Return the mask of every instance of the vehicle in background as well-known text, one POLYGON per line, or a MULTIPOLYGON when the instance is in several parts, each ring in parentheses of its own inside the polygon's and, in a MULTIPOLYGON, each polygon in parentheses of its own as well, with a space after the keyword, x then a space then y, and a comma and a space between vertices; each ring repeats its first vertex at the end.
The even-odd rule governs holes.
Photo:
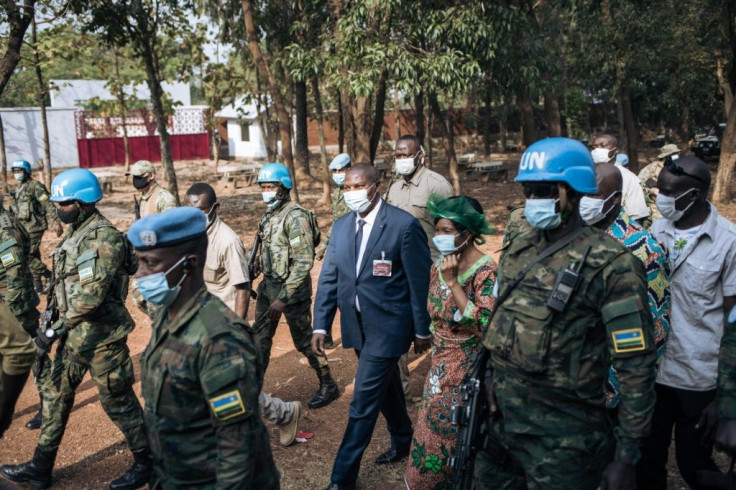
POLYGON ((715 127, 711 128, 707 134, 699 134, 694 137, 693 144, 691 148, 694 155, 701 159, 705 159, 719 156, 721 147, 721 139, 725 130, 726 123, 722 123, 715 127))

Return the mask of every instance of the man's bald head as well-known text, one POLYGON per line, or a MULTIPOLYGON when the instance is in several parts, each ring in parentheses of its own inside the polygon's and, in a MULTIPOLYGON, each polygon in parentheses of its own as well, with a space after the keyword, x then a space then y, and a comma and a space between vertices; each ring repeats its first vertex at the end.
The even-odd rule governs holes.
POLYGON ((694 187, 700 189, 703 194, 707 195, 711 182, 711 174, 706 164, 700 159, 694 156, 686 156, 674 160, 674 164, 682 170, 682 172, 673 168, 671 173, 666 167, 661 171, 666 171, 673 174, 676 178, 685 180, 694 187))
POLYGON ((605 133, 596 137, 593 143, 593 148, 605 148, 610 150, 618 148, 618 141, 616 137, 610 134, 605 133))
POLYGON ((346 180, 351 176, 359 176, 366 179, 366 181, 370 183, 374 183, 378 182, 379 178, 379 174, 377 169, 373 166, 365 163, 361 163, 353 166, 347 171, 346 176, 346 180))
POLYGON ((622 175, 618 168, 612 165, 596 165, 596 179, 598 187, 598 197, 605 199, 615 192, 622 192, 623 186, 623 180, 622 175))

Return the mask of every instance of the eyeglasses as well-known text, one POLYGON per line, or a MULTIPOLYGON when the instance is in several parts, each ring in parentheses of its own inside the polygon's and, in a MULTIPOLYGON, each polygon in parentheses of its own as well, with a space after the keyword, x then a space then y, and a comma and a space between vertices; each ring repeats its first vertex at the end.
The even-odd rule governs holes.
POLYGON ((549 183, 526 183, 522 184, 522 190, 525 197, 529 198, 532 196, 543 199, 557 197, 559 193, 558 182, 551 182, 549 183))
POLYGON ((670 155, 665 160, 664 167, 667 171, 676 176, 686 176, 696 180, 702 183, 707 184, 703 179, 697 176, 687 172, 680 166, 676 162, 670 155))

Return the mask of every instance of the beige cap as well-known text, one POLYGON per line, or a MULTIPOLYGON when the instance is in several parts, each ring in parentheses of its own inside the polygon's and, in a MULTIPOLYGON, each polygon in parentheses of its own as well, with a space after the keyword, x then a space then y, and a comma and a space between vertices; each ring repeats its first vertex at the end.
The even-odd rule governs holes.
POLYGON ((668 156, 676 154, 680 152, 679 148, 674 144, 666 144, 661 148, 661 152, 660 153, 657 157, 659 159, 663 159, 667 157, 668 156))
POLYGON ((155 168, 153 164, 149 161, 145 160, 140 160, 131 167, 130 172, 127 172, 126 175, 141 176, 151 173, 151 174, 155 174, 155 168))

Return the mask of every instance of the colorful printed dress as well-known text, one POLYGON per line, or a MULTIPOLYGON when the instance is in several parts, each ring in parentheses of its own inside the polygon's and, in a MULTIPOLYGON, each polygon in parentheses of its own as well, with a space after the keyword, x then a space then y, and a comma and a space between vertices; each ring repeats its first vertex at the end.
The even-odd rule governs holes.
POLYGON ((480 346, 481 333, 487 324, 494 305, 492 294, 496 277, 496 263, 489 256, 484 256, 457 278, 469 298, 468 304, 464 311, 459 311, 452 298, 451 292, 445 284, 436 264, 432 267, 428 301, 428 309, 431 317, 432 347, 431 365, 424 388, 406 472, 406 484, 411 490, 428 489, 448 489, 452 487, 452 475, 446 464, 456 445, 456 428, 450 424, 450 410, 460 402, 459 386, 469 368, 474 354, 480 346))

